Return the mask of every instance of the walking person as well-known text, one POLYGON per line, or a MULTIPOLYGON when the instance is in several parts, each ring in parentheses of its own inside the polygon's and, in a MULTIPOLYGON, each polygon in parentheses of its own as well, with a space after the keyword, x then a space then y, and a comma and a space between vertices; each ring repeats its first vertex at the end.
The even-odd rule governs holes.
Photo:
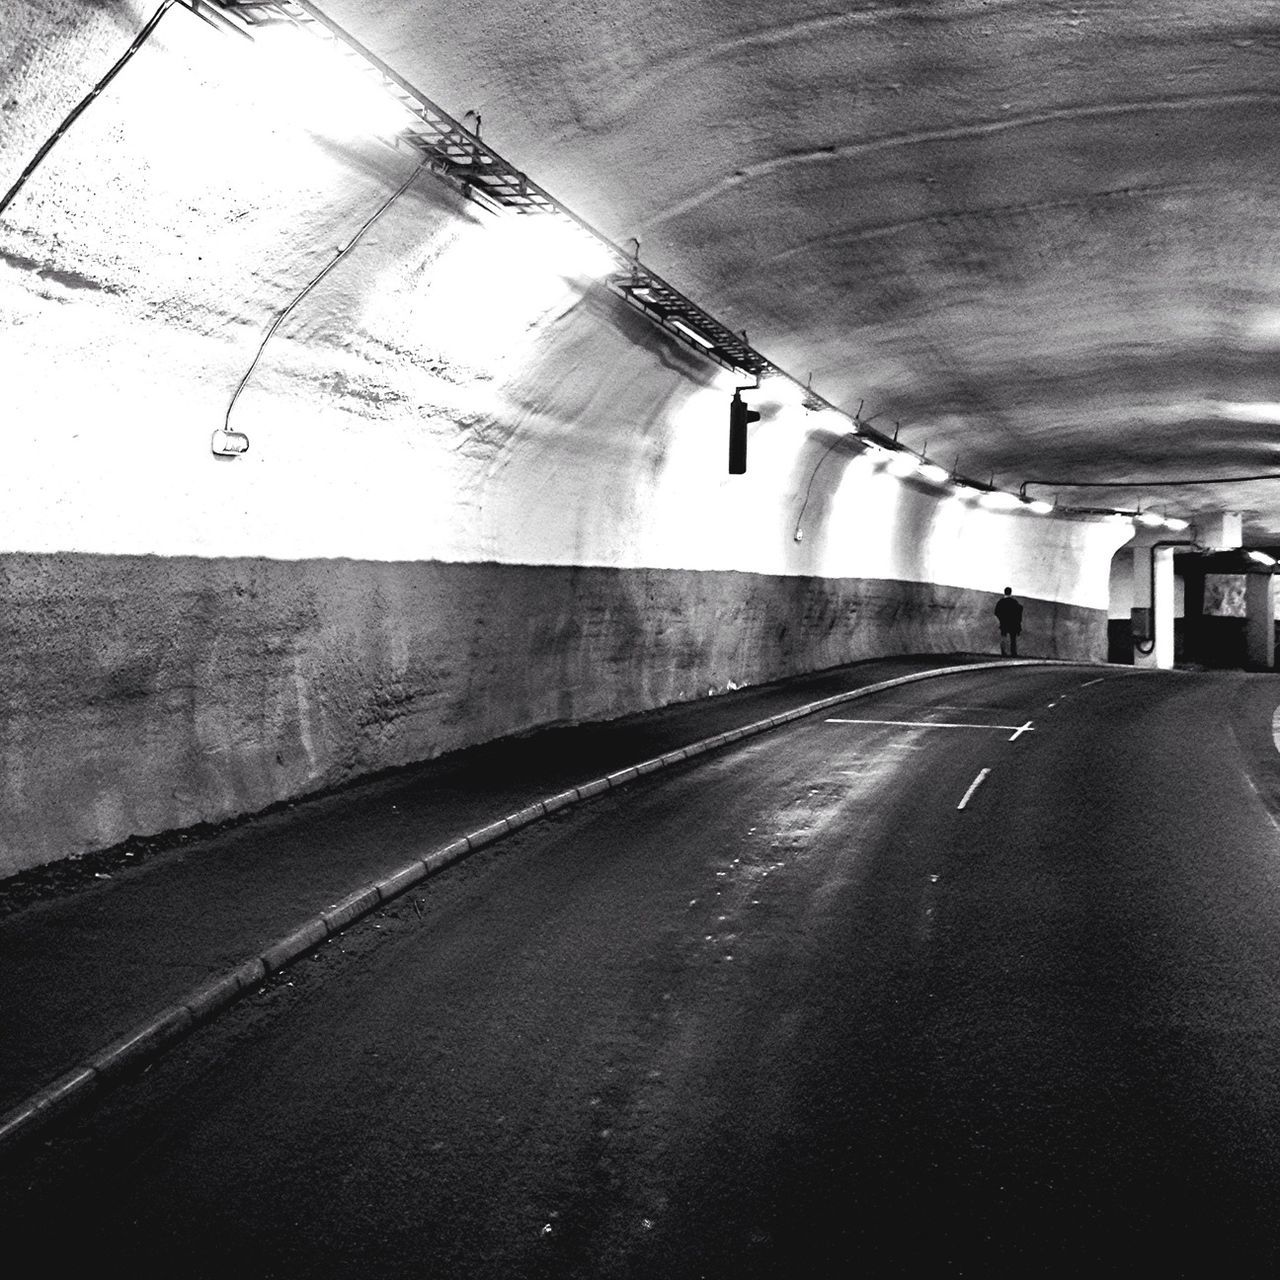
POLYGON ((1023 610, 1023 604, 1013 595, 1010 587, 1006 587, 1002 598, 997 601, 994 612, 999 623, 1001 651, 1002 655, 1018 657, 1018 637, 1020 633, 1023 610))

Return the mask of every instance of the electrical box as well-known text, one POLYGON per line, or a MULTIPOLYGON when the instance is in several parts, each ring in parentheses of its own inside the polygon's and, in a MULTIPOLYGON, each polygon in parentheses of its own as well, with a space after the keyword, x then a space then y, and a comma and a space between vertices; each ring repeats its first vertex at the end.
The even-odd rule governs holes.
POLYGON ((1150 607, 1132 607, 1131 612, 1131 631, 1133 640, 1139 642, 1147 642, 1152 638, 1151 613, 1150 607))

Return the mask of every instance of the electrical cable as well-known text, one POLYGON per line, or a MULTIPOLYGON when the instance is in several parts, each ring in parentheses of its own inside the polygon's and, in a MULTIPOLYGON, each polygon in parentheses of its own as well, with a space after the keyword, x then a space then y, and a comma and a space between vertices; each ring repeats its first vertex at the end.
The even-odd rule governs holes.
POLYGON ((1162 540, 1152 543, 1148 549, 1151 553, 1149 559, 1149 586, 1151 633, 1149 640, 1141 641, 1135 638, 1133 642, 1135 652, 1148 657, 1156 648, 1156 558, 1154 553, 1157 549, 1181 546, 1190 546, 1201 550, 1201 544, 1193 537, 1189 540, 1162 540))
POLYGON ((38 150, 0 201, 1 216, 48 153, 75 121, 109 84, 147 39, 167 10, 174 4, 176 0, 163 0, 163 2, 143 27, 125 52, 110 69, 64 119, 52 134, 38 150))
POLYGON ((386 199, 373 215, 369 217, 346 245, 325 265, 275 318, 265 333, 253 358, 232 395, 227 408, 224 420, 224 430, 229 430, 231 412, 238 398, 258 364, 266 346, 281 324, 293 310, 332 269, 350 252, 369 229, 406 190, 430 163, 430 157, 425 156, 401 186, 386 199))
POLYGON ((849 432, 838 437, 829 444, 820 457, 814 467, 809 479, 801 509, 798 515, 793 539, 802 537, 802 522, 810 498, 813 485, 818 471, 829 454, 840 444, 857 438, 857 432, 849 432))

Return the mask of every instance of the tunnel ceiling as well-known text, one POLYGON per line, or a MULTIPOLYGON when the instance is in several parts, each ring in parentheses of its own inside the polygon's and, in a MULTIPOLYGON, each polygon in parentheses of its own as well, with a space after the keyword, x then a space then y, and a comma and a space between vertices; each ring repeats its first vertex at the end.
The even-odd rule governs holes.
MULTIPOLYGON (((590 0, 483 0, 468 6, 386 0, 329 0, 324 9, 453 114, 480 111, 484 139, 615 241, 640 238, 642 259, 778 363, 848 410, 858 408, 944 464, 1012 488, 1024 480, 1151 480, 1280 472, 1280 10, 1270 2, 1123 0, 1113 3, 990 0, 841 4, 818 0, 590 0)), ((1039 489, 1074 504, 1153 505, 1184 514, 1223 508, 1245 510, 1249 536, 1280 536, 1280 481, 1176 489, 1039 489)))

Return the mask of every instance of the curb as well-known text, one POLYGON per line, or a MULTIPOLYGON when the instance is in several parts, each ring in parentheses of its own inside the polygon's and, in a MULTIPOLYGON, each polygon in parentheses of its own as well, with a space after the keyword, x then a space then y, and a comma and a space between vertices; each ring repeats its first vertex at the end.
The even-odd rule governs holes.
POLYGON ((877 694, 891 688, 943 676, 1009 667, 1045 666, 1106 667, 1106 663, 1049 659, 1012 659, 970 664, 912 673, 830 696, 719 734, 559 792, 456 839, 411 862, 381 880, 354 891, 250 959, 194 988, 181 1002, 168 1007, 98 1051, 0 1117, 0 1151, 33 1133, 50 1120, 90 1100, 100 1089, 159 1057, 169 1046, 222 1011, 272 973, 278 972, 335 934, 422 881, 484 847, 563 808, 597 797, 639 778, 847 702, 877 694))

